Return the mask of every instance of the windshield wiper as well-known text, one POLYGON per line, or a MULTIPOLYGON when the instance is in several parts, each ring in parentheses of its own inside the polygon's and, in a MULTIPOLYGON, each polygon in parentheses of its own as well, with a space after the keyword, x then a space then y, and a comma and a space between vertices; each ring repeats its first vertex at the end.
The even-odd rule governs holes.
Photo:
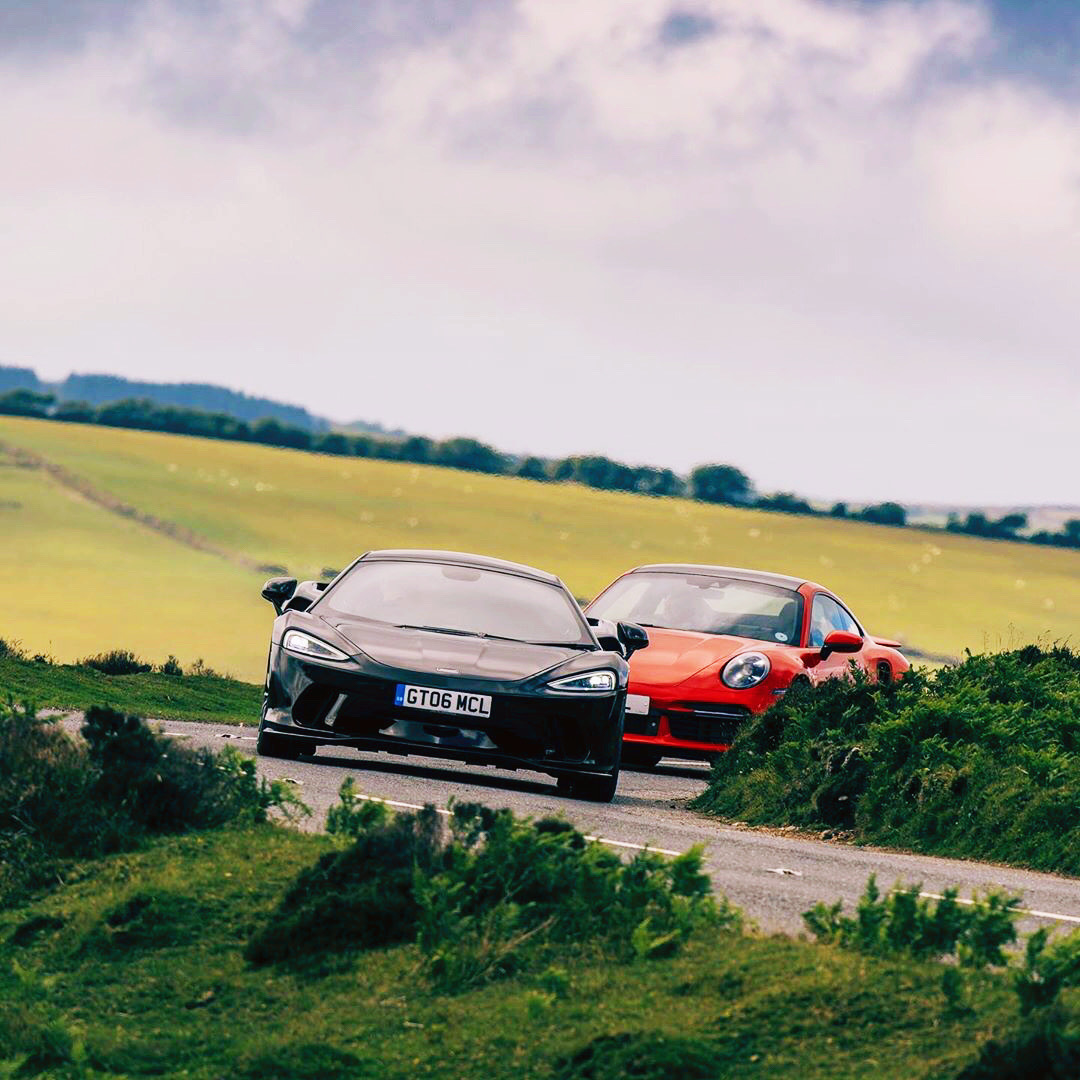
POLYGON ((523 643, 536 646, 567 648, 594 651, 594 647, 591 643, 583 642, 549 641, 530 641, 532 640, 523 643))
POLYGON ((428 625, 406 624, 393 624, 395 628, 404 629, 409 629, 460 636, 465 636, 483 638, 489 636, 482 633, 428 625))

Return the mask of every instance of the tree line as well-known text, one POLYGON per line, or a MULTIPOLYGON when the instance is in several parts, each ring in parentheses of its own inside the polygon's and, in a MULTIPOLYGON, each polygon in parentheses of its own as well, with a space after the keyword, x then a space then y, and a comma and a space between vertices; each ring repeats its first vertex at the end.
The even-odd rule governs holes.
MULTIPOLYGON (((83 401, 58 400, 54 394, 21 388, 0 395, 0 414, 23 416, 254 443, 333 455, 436 465, 494 475, 511 475, 544 482, 572 481, 599 490, 627 492, 657 496, 687 496, 703 502, 804 515, 825 516, 903 528, 907 523, 907 509, 895 502, 881 502, 853 510, 842 501, 823 511, 791 492, 758 494, 746 473, 730 464, 707 464, 696 467, 685 477, 665 468, 633 466, 599 455, 576 455, 558 459, 508 455, 479 440, 462 436, 439 440, 421 436, 394 437, 338 431, 315 431, 268 416, 251 422, 226 413, 161 404, 148 399, 132 398, 96 405, 83 401)), ((983 515, 971 514, 966 521, 950 520, 949 531, 1080 548, 1080 520, 1068 522, 1061 534, 1039 533, 1029 538, 1018 533, 1028 523, 1025 515, 1009 515, 997 522, 987 522, 983 515)))

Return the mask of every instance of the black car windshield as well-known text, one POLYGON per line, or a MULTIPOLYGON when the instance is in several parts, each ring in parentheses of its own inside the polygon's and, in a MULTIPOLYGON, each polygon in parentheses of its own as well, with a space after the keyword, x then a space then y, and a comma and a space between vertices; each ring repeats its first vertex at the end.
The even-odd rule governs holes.
POLYGON ((713 634, 724 634, 783 644, 797 644, 802 617, 802 596, 793 591, 759 582, 695 574, 641 572, 630 574, 617 581, 590 605, 588 615, 615 621, 629 621, 651 626, 713 634))
POLYGON ((338 581, 319 604, 320 614, 328 612, 400 626, 542 643, 574 645, 593 644, 585 622, 573 598, 559 586, 515 574, 460 565, 418 561, 378 560, 360 561, 342 580, 338 581))

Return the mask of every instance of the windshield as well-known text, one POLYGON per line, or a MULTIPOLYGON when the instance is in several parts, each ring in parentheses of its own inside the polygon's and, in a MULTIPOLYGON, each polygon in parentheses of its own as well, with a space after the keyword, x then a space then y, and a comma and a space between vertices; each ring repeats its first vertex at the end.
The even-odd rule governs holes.
POLYGON ((617 581, 589 606, 589 615, 611 620, 636 622, 648 626, 736 636, 783 644, 797 644, 801 624, 802 598, 797 592, 757 582, 693 574, 663 573, 633 573, 617 581))
POLYGON ((577 603, 561 587, 514 574, 458 565, 412 561, 373 560, 359 563, 328 591, 319 606, 320 614, 335 613, 394 625, 533 642, 572 645, 593 644, 577 603))

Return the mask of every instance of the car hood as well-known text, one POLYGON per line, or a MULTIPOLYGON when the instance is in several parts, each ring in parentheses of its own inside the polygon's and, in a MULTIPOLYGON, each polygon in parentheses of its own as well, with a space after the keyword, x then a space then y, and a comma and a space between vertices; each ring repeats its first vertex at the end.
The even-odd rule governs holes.
POLYGON ((415 671, 509 681, 520 680, 552 668, 581 653, 578 649, 494 640, 402 628, 339 617, 323 619, 370 659, 387 666, 415 671))
POLYGON ((633 655, 630 661, 630 678, 632 683, 645 683, 657 686, 679 684, 706 668, 719 666, 738 653, 752 649, 767 651, 770 643, 754 639, 660 628, 648 626, 649 646, 633 655))

